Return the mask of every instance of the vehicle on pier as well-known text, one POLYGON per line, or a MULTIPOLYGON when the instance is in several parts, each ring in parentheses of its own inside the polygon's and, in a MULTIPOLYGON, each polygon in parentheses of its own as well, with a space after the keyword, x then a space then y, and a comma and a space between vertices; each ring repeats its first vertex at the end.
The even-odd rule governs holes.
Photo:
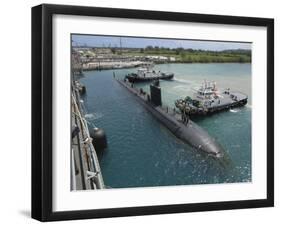
POLYGON ((186 114, 191 116, 200 115, 205 115, 216 112, 226 110, 232 108, 239 107, 243 106, 247 104, 248 96, 241 92, 235 91, 231 91, 229 88, 222 91, 218 90, 215 82, 209 82, 205 81, 199 89, 195 90, 194 97, 192 98, 189 96, 183 99, 179 99, 175 101, 175 106, 182 112, 186 114))
POLYGON ((150 67, 145 67, 143 68, 139 68, 137 71, 137 73, 131 73, 126 75, 125 77, 130 83, 143 82, 157 80, 161 79, 164 80, 169 80, 173 79, 174 75, 173 73, 165 73, 160 71, 156 71, 149 68, 150 67))

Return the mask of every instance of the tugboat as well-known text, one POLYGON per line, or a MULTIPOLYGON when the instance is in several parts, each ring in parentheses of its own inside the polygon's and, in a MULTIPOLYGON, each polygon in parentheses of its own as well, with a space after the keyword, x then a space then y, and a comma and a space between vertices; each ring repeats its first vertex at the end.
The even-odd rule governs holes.
POLYGON ((158 71, 152 70, 147 67, 148 68, 139 68, 137 71, 137 73, 131 73, 125 76, 125 80, 126 78, 130 83, 143 82, 151 81, 156 80, 162 79, 163 80, 169 80, 173 79, 174 75, 173 73, 164 73, 160 71, 158 71))
POLYGON ((228 88, 222 91, 222 92, 217 89, 216 82, 209 82, 205 81, 199 89, 195 90, 194 97, 192 98, 189 96, 183 99, 179 99, 175 101, 175 105, 181 112, 190 116, 203 115, 214 113, 220 111, 227 110, 231 108, 239 107, 243 106, 247 104, 248 96, 242 92, 232 91, 228 88))

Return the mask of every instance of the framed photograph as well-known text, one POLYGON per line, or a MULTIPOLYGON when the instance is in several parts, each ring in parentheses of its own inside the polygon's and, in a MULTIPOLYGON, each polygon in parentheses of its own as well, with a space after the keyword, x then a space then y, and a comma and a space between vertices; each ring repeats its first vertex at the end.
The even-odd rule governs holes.
POLYGON ((264 207, 274 206, 274 19, 152 11, 43 4, 32 8, 32 217, 41 221, 47 221, 141 215, 264 207))

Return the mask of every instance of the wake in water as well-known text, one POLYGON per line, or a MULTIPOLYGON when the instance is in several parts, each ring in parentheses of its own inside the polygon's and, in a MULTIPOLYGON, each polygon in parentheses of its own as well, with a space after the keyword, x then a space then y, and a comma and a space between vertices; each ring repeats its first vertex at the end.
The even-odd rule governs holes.
POLYGON ((90 114, 85 114, 85 118, 89 120, 95 120, 103 117, 103 114, 101 113, 88 113, 90 114))
POLYGON ((233 109, 230 109, 230 112, 235 113, 239 112, 239 110, 235 109, 237 110, 233 109))
POLYGON ((186 90, 187 88, 187 86, 182 85, 178 85, 171 88, 175 89, 179 89, 186 90))
POLYGON ((191 82, 187 80, 181 79, 176 78, 174 77, 173 81, 175 81, 180 83, 191 84, 191 82))

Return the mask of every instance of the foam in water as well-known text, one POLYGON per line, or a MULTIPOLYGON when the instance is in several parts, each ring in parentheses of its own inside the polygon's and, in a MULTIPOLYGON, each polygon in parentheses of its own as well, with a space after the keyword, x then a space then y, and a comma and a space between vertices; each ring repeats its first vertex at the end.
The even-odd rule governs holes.
POLYGON ((186 86, 180 85, 176 85, 178 86, 174 86, 173 89, 181 89, 186 90, 188 88, 186 86))
POLYGON ((95 120, 101 118, 102 118, 103 114, 101 113, 88 113, 90 114, 85 114, 85 118, 88 119, 95 120))
POLYGON ((180 83, 191 84, 191 82, 187 80, 183 79, 174 78, 173 81, 179 82, 180 83))

